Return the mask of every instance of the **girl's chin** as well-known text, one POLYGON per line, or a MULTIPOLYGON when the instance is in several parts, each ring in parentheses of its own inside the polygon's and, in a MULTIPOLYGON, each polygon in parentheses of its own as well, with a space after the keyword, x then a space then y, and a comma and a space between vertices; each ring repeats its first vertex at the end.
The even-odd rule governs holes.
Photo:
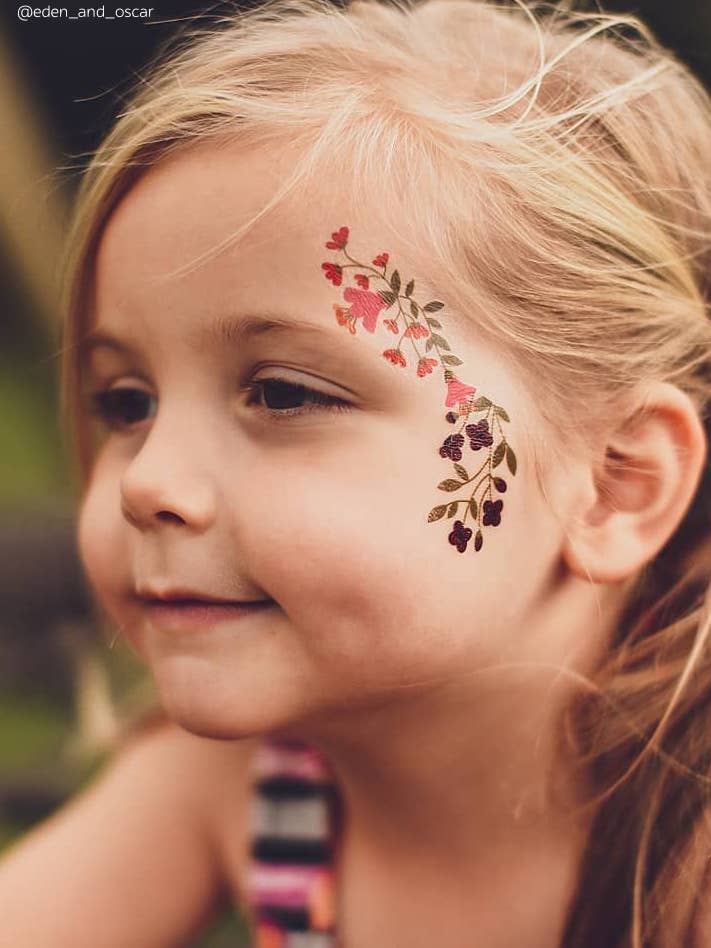
POLYGON ((160 703, 168 717, 187 730, 199 736, 228 740, 242 739, 268 734, 282 727, 288 727, 299 717, 298 696, 267 682, 260 682, 254 674, 242 676, 235 674, 210 662, 184 658, 180 660, 163 659, 150 664, 160 703))
POLYGON ((223 709, 218 714, 211 705, 202 706, 191 695, 189 700, 183 700, 181 696, 174 693, 166 694, 159 690, 160 702, 167 716, 178 725, 197 736, 221 740, 240 740, 264 736, 278 729, 279 723, 270 716, 253 712, 240 713, 236 708, 229 712, 223 709))

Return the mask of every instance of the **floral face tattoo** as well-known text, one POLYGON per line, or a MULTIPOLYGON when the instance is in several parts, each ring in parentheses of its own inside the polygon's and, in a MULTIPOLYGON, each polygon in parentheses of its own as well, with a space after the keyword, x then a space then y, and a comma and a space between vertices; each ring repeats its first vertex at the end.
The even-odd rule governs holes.
POLYGON ((383 320, 386 330, 399 336, 396 347, 383 350, 382 355, 395 366, 406 368, 408 363, 402 350, 403 340, 407 339, 413 348, 418 378, 424 378, 440 364, 446 388, 445 405, 447 422, 459 427, 445 438, 439 448, 439 455, 452 461, 455 475, 440 482, 437 489, 450 493, 465 489, 467 495, 433 507, 428 514, 428 522, 454 517, 462 504, 461 519, 456 519, 447 540, 462 554, 474 533, 474 551, 481 550, 483 543, 482 527, 500 525, 504 500, 494 498, 494 491, 502 495, 508 489, 506 480, 493 472, 505 460, 511 475, 516 475, 516 455, 507 440, 501 423, 511 421, 506 411, 484 396, 474 397, 477 388, 460 380, 450 367, 463 365, 441 333, 441 323, 432 315, 445 307, 441 301, 430 301, 423 305, 414 299, 415 281, 411 278, 401 293, 402 279, 397 269, 388 274, 389 253, 381 251, 368 265, 357 261, 346 252, 350 228, 343 226, 332 234, 324 247, 342 252, 345 262, 325 262, 320 265, 326 278, 335 286, 341 286, 345 270, 352 269, 355 286, 345 286, 342 295, 346 305, 333 303, 337 323, 354 335, 359 318, 365 330, 374 334, 381 311, 397 307, 391 317, 383 320), (472 475, 461 462, 465 436, 476 461, 484 459, 472 475), (476 530, 465 526, 469 515, 476 530), (418 346, 418 340, 424 340, 424 352, 418 346), (436 354, 438 358, 423 354, 428 352, 436 354))

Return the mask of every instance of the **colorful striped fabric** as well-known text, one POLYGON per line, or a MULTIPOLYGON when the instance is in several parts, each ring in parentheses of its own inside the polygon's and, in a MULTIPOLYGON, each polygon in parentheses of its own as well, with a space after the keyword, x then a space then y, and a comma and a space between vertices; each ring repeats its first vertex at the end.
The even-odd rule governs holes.
POLYGON ((249 884, 250 913, 256 948, 337 948, 333 863, 338 821, 338 805, 334 782, 323 758, 314 748, 306 744, 269 738, 256 748, 253 765, 251 818, 251 858, 249 884))

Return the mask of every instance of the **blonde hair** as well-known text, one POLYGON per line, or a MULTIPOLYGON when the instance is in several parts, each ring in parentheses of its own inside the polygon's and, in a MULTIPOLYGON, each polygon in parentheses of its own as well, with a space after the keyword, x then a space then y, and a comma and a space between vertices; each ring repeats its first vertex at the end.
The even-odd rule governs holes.
MULTIPOLYGON (((270 0, 257 8, 219 18, 209 29, 184 29, 143 78, 84 173, 65 263, 62 407, 84 481, 90 469, 90 452, 81 407, 77 342, 85 330, 94 256, 105 223, 121 198, 145 169, 196 143, 241 143, 246 147, 295 142, 300 154, 293 173, 269 204, 229 239, 235 240, 296 187, 313 187, 330 174, 383 210, 383 221, 405 222, 409 239, 427 249, 433 283, 447 287, 447 305, 508 354, 539 397, 540 412, 562 442, 590 439, 643 409, 647 383, 668 380, 687 392, 703 416, 711 400, 711 172, 711 101, 699 81, 634 16, 575 11, 571 2, 498 4, 484 0, 355 0, 342 8, 326 0, 270 0)), ((702 833, 709 797, 711 709, 710 520, 699 489, 695 503, 667 547, 640 576, 608 653, 585 694, 568 709, 563 735, 596 782, 600 807, 581 869, 579 896, 572 906, 562 944, 567 948, 687 944, 706 860, 702 833)))

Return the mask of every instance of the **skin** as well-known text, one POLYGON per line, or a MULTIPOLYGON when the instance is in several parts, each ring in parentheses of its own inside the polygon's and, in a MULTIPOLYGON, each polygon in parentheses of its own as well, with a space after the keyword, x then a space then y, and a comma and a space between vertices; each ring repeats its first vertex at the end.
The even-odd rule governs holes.
POLYGON ((507 439, 517 447, 518 471, 506 495, 506 515, 479 552, 461 555, 445 540, 449 522, 426 523, 439 483, 452 469, 437 449, 451 429, 444 420, 442 379, 393 366, 381 354, 396 338, 385 331, 349 333, 333 317, 341 292, 323 278, 326 239, 343 222, 350 226, 349 252, 363 261, 386 249, 401 273, 417 278, 422 300, 447 298, 427 285, 427 253, 415 254, 407 239, 380 226, 377 208, 349 206, 335 188, 293 199, 258 223, 237 245, 184 277, 165 277, 230 234, 271 196, 286 167, 279 156, 202 146, 159 164, 138 181, 113 214, 99 246, 92 323, 135 345, 136 355, 96 349, 84 380, 89 391, 120 383, 153 393, 156 405, 130 430, 104 434, 79 517, 81 559, 99 602, 152 672, 168 715, 195 735, 226 739, 278 732, 311 740, 326 752, 343 793, 345 820, 339 867, 340 917, 352 944, 431 945, 434 930, 442 944, 465 944, 475 931, 485 945, 550 945, 560 930, 588 826, 587 818, 568 813, 585 788, 554 752, 556 716, 575 686, 576 676, 594 668, 621 607, 627 582, 678 523, 698 481, 705 446, 691 406, 669 386, 656 394, 667 409, 648 440, 631 435, 629 444, 644 444, 647 459, 668 456, 672 436, 689 448, 677 466, 659 462, 660 482, 630 478, 621 486, 616 514, 601 508, 590 457, 571 452, 544 471, 546 499, 533 472, 530 444, 544 432, 533 401, 506 359, 477 338, 475 323, 438 313, 473 385, 508 411, 507 439), (139 584, 182 585, 232 599, 274 599, 269 610, 206 632, 176 635, 153 628, 132 591, 139 584), (274 311, 323 327, 323 341, 267 336, 233 346, 196 347, 190 335, 220 314, 274 311), (245 381, 279 375, 347 400, 353 409, 273 420, 238 389, 245 381))

